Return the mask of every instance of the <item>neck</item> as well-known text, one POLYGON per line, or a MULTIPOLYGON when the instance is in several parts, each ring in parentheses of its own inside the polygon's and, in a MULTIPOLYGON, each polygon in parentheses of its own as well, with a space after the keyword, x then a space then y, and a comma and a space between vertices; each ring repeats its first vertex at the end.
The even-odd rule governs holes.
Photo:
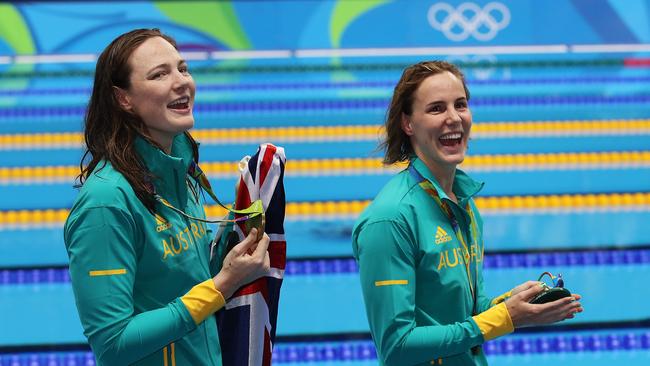
POLYGON ((442 166, 427 160, 420 157, 420 158, 424 163, 435 178, 441 188, 445 193, 452 201, 457 202, 455 194, 453 192, 453 188, 456 166, 442 166))
POLYGON ((151 139, 157 143, 162 149, 166 154, 171 155, 171 150, 173 141, 173 137, 163 136, 159 134, 157 134, 151 133, 151 139))

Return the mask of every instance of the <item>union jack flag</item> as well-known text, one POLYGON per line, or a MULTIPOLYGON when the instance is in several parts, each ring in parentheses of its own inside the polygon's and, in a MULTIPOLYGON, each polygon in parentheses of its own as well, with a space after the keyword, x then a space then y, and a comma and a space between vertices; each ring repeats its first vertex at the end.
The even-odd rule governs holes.
MULTIPOLYGON (((271 269, 267 275, 239 289, 227 302, 224 309, 216 313, 222 353, 223 366, 266 366, 271 365, 273 345, 275 338, 279 298, 286 262, 286 243, 283 223, 285 215, 285 195, 283 182, 286 159, 283 148, 268 143, 260 145, 256 154, 249 158, 244 158, 240 163, 239 169, 241 174, 236 193, 235 209, 243 209, 249 207, 253 201, 261 198, 266 216, 265 232, 270 236, 269 252, 271 269)), ((240 222, 234 228, 237 242, 243 240, 247 233, 244 224, 240 222)))

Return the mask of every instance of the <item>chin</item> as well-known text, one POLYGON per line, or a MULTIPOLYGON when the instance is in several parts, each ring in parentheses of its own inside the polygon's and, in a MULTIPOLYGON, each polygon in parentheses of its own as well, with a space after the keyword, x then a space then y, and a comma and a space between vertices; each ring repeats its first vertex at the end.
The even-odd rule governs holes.
POLYGON ((184 130, 188 130, 193 128, 194 126, 194 121, 192 120, 191 122, 184 125, 184 130))
POLYGON ((464 155, 460 156, 449 156, 444 160, 450 165, 458 165, 462 163, 464 161, 465 157, 464 155))
POLYGON ((176 125, 181 132, 183 132, 193 128, 194 126, 194 120, 193 118, 189 118, 187 119, 186 119, 175 121, 174 125, 176 125))
POLYGON ((458 165, 462 163, 465 160, 466 156, 466 148, 465 148, 461 151, 463 152, 459 152, 449 155, 447 155, 446 160, 450 163, 458 165))

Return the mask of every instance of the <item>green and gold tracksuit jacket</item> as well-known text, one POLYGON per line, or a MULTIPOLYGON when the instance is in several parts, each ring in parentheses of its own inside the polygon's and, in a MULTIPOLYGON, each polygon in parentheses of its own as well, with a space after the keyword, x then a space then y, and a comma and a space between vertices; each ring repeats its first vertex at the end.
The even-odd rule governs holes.
MULTIPOLYGON (((157 202, 155 215, 149 212, 137 197, 126 179, 108 163, 99 165, 84 184, 71 210, 64 229, 65 244, 68 252, 71 281, 82 326, 99 365, 154 365, 158 366, 191 365, 221 365, 221 355, 216 323, 211 315, 225 304, 223 297, 214 287, 208 266, 211 232, 204 223, 188 219, 157 202)), ((205 214, 196 182, 188 180, 187 170, 192 158, 191 146, 185 135, 181 134, 174 139, 171 156, 138 137, 135 148, 143 161, 156 178, 153 182, 157 193, 177 208, 192 216, 204 218, 205 214)))
POLYGON ((361 284, 371 332, 381 364, 393 366, 426 365, 488 365, 480 346, 486 341, 513 331, 512 321, 503 300, 509 293, 490 300, 483 292, 482 264, 483 258, 482 221, 472 198, 482 188, 482 184, 475 181, 461 171, 457 170, 452 188, 458 200, 458 205, 449 199, 422 161, 414 157, 411 164, 422 177, 430 181, 442 200, 447 202, 453 211, 467 246, 467 251, 457 237, 448 217, 432 197, 419 184, 418 179, 407 169, 394 176, 360 216, 353 231, 353 250, 359 266, 361 284), (472 275, 471 287, 477 290, 474 302, 467 273, 466 258, 472 275), (472 234, 470 222, 472 215, 476 219, 476 234, 472 234), (467 204, 473 215, 466 210, 467 204))

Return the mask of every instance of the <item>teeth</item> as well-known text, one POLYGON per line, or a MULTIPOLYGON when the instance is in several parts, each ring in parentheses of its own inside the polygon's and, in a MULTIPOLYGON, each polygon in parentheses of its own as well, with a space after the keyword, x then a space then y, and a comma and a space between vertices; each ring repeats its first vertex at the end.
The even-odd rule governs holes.
POLYGON ((440 139, 449 140, 456 139, 460 139, 461 137, 461 133, 449 133, 451 134, 447 134, 440 137, 440 139))
POLYGON ((181 104, 185 104, 189 102, 189 98, 188 97, 184 97, 176 100, 169 104, 169 106, 172 106, 181 104))

